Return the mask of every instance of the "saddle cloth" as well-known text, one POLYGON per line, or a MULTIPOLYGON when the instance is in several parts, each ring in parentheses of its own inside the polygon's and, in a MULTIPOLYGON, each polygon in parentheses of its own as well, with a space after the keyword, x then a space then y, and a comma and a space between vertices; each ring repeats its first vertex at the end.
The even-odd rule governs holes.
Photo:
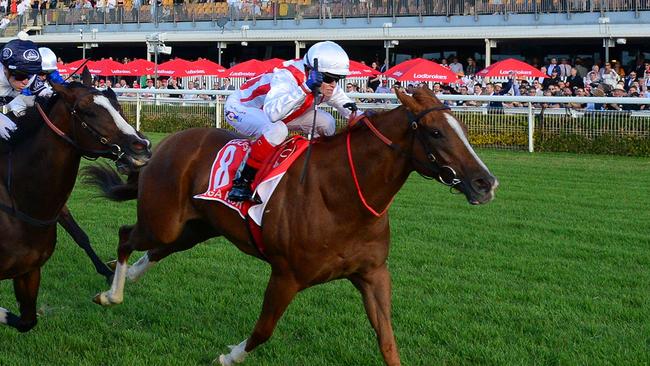
POLYGON ((275 189, 290 166, 308 147, 308 140, 300 136, 295 136, 290 138, 276 148, 275 152, 267 159, 264 165, 258 172, 252 186, 255 195, 261 200, 260 204, 251 201, 239 202, 228 200, 227 196, 232 187, 232 181, 235 177, 237 172, 243 164, 250 150, 250 141, 246 139, 233 139, 220 149, 211 168, 208 188, 206 192, 194 196, 195 199, 218 201, 230 208, 236 210, 242 218, 250 217, 257 225, 261 226, 265 207, 275 189))

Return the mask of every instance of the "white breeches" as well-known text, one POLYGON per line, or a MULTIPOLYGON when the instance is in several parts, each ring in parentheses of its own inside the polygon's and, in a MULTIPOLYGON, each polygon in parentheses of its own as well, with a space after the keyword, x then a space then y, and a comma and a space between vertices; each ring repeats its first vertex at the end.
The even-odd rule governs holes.
MULTIPOLYGON (((257 138, 263 134, 271 144, 276 146, 280 144, 287 138, 289 130, 294 131, 300 131, 304 133, 309 133, 313 122, 314 115, 314 111, 310 110, 285 125, 282 121, 272 122, 262 109, 247 107, 237 103, 233 103, 225 106, 225 118, 228 123, 240 133, 257 138)), ((314 136, 317 137, 322 135, 329 136, 334 135, 336 127, 334 117, 329 113, 319 109, 318 108, 316 118, 316 130, 314 136)))

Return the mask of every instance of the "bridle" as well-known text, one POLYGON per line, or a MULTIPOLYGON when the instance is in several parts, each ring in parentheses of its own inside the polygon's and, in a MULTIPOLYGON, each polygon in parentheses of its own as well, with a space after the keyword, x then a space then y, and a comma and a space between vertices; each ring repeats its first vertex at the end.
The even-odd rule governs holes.
MULTIPOLYGON (((426 109, 416 115, 407 109, 407 114, 411 132, 410 152, 406 150, 399 145, 395 143, 383 134, 375 127, 370 119, 364 114, 357 116, 353 116, 348 124, 351 128, 358 123, 364 123, 379 140, 400 154, 408 157, 415 166, 421 166, 434 172, 433 176, 426 175, 418 171, 420 175, 427 179, 435 179, 452 189, 462 182, 458 177, 456 171, 451 167, 447 165, 440 165, 429 144, 421 132, 424 128, 420 120, 429 113, 436 111, 450 110, 449 106, 443 105, 426 109), (417 136, 427 156, 427 162, 416 158, 413 152, 414 146, 414 141, 417 136)), ((363 204, 374 216, 379 217, 385 213, 392 202, 392 199, 382 211, 378 212, 371 207, 365 199, 360 187, 357 177, 351 153, 350 130, 348 130, 347 139, 347 144, 348 160, 356 187, 360 198, 363 204)))
MULTIPOLYGON (((42 108, 37 102, 36 107, 47 126, 57 135, 74 147, 80 153, 83 158, 90 160, 95 160, 101 156, 111 156, 112 160, 117 161, 123 157, 124 153, 119 145, 113 143, 109 143, 109 139, 101 134, 94 126, 84 121, 80 116, 78 112, 78 108, 79 101, 89 95, 100 95, 95 93, 90 92, 77 99, 74 104, 70 113, 73 119, 77 121, 82 128, 87 131, 101 144, 109 148, 104 150, 87 149, 80 146, 77 142, 54 125, 42 108)), ((72 136, 77 136, 76 129, 76 123, 72 122, 72 136)))
MULTIPOLYGON (((124 153, 119 145, 109 143, 107 138, 104 136, 93 126, 84 121, 79 115, 77 111, 78 101, 82 99, 86 96, 96 94, 94 93, 88 93, 77 100, 73 106, 71 116, 78 121, 81 126, 97 139, 98 142, 110 148, 103 150, 96 150, 83 148, 72 138, 56 127, 45 113, 39 103, 35 103, 36 107, 46 124, 53 132, 71 145, 80 152, 82 157, 91 160, 95 160, 101 156, 113 156, 115 161, 123 157, 124 153)), ((35 218, 19 210, 16 206, 12 194, 12 178, 13 172, 12 155, 10 151, 8 156, 7 177, 6 187, 11 199, 11 206, 0 203, 0 210, 34 226, 41 227, 48 227, 54 224, 58 221, 59 215, 51 219, 43 220, 35 218)), ((73 130, 72 135, 77 137, 74 121, 71 126, 73 130)))

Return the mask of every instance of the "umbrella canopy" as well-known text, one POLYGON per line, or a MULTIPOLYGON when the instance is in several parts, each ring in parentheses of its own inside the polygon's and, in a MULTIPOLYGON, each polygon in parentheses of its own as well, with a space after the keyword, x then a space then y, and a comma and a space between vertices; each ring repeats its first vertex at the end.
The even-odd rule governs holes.
POLYGON ((458 78, 456 74, 449 69, 429 60, 424 59, 420 61, 413 62, 406 66, 393 72, 392 75, 386 75, 399 81, 435 82, 448 83, 458 82, 458 78))
POLYGON ((177 58, 158 65, 157 70, 159 76, 173 76, 177 77, 186 76, 185 71, 191 68, 191 62, 180 58, 177 58))
POLYGON ((414 59, 410 59, 406 61, 400 63, 392 67, 383 73, 386 77, 396 78, 397 77, 402 75, 404 70, 419 62, 426 61, 426 59, 422 58, 416 58, 414 59))
POLYGON ((222 76, 226 70, 225 68, 217 63, 211 61, 206 59, 201 58, 196 61, 190 63, 188 68, 184 71, 184 75, 180 75, 175 74, 174 76, 222 76))
POLYGON ((58 69, 60 73, 67 74, 69 74, 75 71, 85 62, 86 62, 86 59, 82 59, 80 60, 74 61, 67 64, 59 65, 57 65, 57 69, 58 69))
POLYGON ((538 77, 548 77, 543 73, 534 67, 523 62, 512 58, 503 60, 493 64, 477 73, 476 76, 487 77, 507 77, 511 72, 515 72, 516 76, 521 78, 538 77))
POLYGON ((285 60, 278 58, 271 58, 273 59, 265 60, 263 62, 268 68, 268 70, 271 70, 277 67, 280 67, 285 61, 285 60))
POLYGON ((144 59, 136 59, 124 65, 131 71, 133 75, 139 75, 153 74, 155 65, 155 63, 144 59))
POLYGON ((136 75, 126 66, 128 65, 109 59, 105 59, 98 61, 92 61, 88 63, 89 71, 93 74, 104 76, 131 76, 136 75))
POLYGON ((374 69, 369 66, 356 61, 350 60, 350 65, 349 67, 350 73, 347 77, 367 77, 374 76, 381 73, 379 71, 374 69))
POLYGON ((264 62, 254 59, 253 59, 240 63, 227 70, 225 74, 226 77, 243 77, 250 78, 265 72, 269 70, 269 67, 264 62))

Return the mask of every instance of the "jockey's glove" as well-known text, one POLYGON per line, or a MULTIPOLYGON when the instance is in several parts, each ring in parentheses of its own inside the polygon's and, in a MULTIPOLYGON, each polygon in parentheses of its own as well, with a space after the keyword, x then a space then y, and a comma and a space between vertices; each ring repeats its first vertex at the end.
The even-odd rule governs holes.
POLYGON ((34 106, 35 96, 28 96, 20 94, 20 95, 16 96, 12 101, 7 104, 7 109, 13 112, 16 117, 20 117, 25 115, 27 108, 34 106))
POLYGON ((347 103, 343 104, 343 108, 349 109, 350 111, 354 112, 358 111, 358 107, 357 107, 356 103, 352 102, 347 103))
POLYGON ((36 77, 29 86, 24 89, 20 94, 28 96, 33 96, 38 95, 46 97, 47 96, 51 96, 52 92, 48 86, 40 77, 36 77))
POLYGON ((308 89, 309 89, 313 92, 314 92, 318 91, 323 82, 323 74, 314 69, 311 69, 307 80, 305 83, 308 89))

